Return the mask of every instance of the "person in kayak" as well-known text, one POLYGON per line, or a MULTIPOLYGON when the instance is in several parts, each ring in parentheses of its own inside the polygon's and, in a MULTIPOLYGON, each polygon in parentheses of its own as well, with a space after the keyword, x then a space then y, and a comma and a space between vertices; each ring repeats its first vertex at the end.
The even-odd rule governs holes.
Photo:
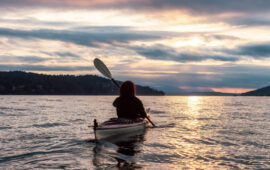
POLYGON ((139 100, 136 96, 136 87, 132 81, 126 81, 121 85, 120 90, 120 96, 115 99, 113 103, 113 106, 116 107, 117 113, 118 118, 132 119, 132 120, 140 118, 146 118, 147 116, 143 104, 140 99, 139 100))

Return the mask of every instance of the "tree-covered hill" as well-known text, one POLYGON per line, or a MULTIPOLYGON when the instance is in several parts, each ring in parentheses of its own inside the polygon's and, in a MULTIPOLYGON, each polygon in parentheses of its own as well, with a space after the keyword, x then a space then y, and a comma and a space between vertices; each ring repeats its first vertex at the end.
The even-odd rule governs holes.
MULTIPOLYGON (((114 95, 118 94, 118 90, 115 86, 110 80, 94 75, 82 75, 78 76, 72 75, 46 75, 42 74, 30 73, 19 71, 12 71, 8 72, 0 72, 0 94, 12 94, 43 95, 114 95)), ((155 90, 149 87, 145 86, 141 86, 137 85, 137 95, 165 95, 162 91, 155 90)))
POLYGON ((247 96, 270 96, 270 86, 268 86, 263 88, 262 88, 252 91, 247 92, 240 95, 247 96))

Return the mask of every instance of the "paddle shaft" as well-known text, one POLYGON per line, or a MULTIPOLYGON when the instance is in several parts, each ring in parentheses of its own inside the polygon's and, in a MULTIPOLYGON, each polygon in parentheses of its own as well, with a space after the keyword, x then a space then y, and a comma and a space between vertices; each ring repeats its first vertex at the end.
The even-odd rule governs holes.
POLYGON ((151 123, 153 127, 156 127, 156 125, 152 122, 148 116, 146 116, 147 120, 151 123))
POLYGON ((120 88, 120 86, 113 78, 111 79, 114 84, 119 88, 120 88))

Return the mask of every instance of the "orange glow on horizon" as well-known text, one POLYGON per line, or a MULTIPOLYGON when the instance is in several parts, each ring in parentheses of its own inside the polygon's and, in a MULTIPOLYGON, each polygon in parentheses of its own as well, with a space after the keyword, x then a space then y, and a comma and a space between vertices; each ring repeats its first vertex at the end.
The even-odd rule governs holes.
POLYGON ((211 88, 211 90, 213 90, 215 92, 231 93, 244 93, 250 91, 256 90, 257 89, 249 88, 211 88))

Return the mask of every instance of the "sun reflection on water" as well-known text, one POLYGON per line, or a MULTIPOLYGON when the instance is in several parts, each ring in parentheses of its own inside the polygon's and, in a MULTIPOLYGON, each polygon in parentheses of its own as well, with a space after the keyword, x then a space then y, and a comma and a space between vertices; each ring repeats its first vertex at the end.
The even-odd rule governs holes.
POLYGON ((200 109, 200 105, 202 101, 201 99, 202 99, 201 97, 197 96, 189 96, 187 100, 187 103, 189 114, 193 115, 198 114, 198 113, 200 109))
MULTIPOLYGON (((171 114, 175 117, 179 118, 175 120, 174 119, 175 125, 163 131, 161 139, 159 142, 165 146, 170 146, 167 150, 163 149, 162 155, 170 153, 179 159, 170 159, 171 163, 170 165, 172 169, 185 168, 198 169, 196 168, 207 169, 215 169, 218 165, 218 161, 212 161, 212 158, 217 158, 221 155, 226 155, 226 152, 218 145, 216 145, 215 140, 211 140, 213 133, 211 128, 209 128, 209 112, 211 112, 210 106, 213 101, 212 99, 206 97, 194 96, 189 96, 185 97, 176 97, 172 100, 175 104, 171 105, 171 114), (162 136, 167 136, 168 140, 163 139, 167 139, 162 136), (210 108, 206 111, 205 107, 210 108), (163 152, 165 150, 168 152, 163 152)), ((155 137, 155 143, 157 140, 155 137)))
POLYGON ((198 96, 189 96, 188 99, 189 102, 199 102, 197 101, 201 98, 198 96))

